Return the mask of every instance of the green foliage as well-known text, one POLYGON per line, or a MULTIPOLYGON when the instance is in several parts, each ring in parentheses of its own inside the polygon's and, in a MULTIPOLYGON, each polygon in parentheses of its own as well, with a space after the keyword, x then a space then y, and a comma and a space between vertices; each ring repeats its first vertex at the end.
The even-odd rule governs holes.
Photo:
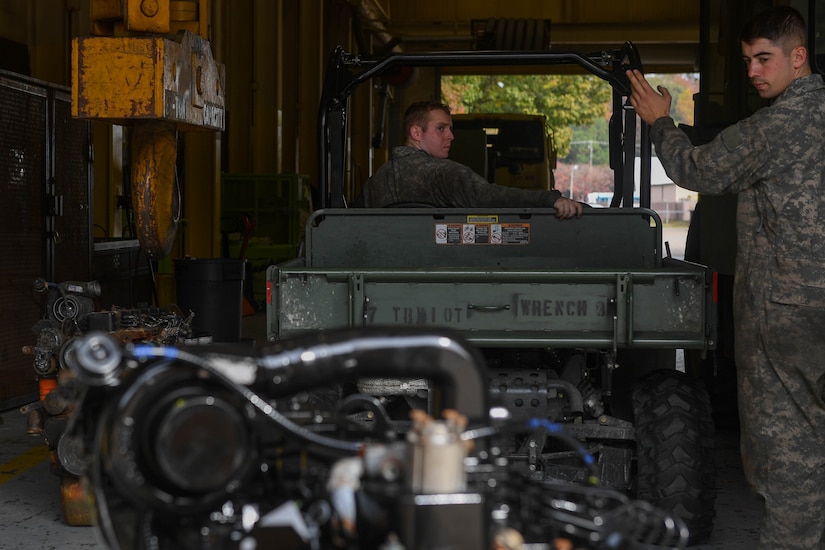
MULTIPOLYGON (((612 192, 614 175, 609 166, 608 123, 612 107, 610 85, 592 75, 511 75, 507 76, 451 75, 442 77, 442 100, 451 106, 454 113, 509 113, 544 114, 548 120, 548 132, 552 132, 558 152, 559 163, 554 173, 556 188, 568 195, 572 191, 576 199, 585 200, 589 191, 612 192)), ((693 96, 699 89, 698 75, 686 74, 652 74, 647 76, 653 86, 661 85, 666 86, 673 97, 671 114, 678 123, 693 124, 693 96)))
POLYGON ((694 111, 693 95, 698 92, 699 83, 698 75, 688 74, 652 74, 647 77, 652 86, 656 89, 660 85, 668 89, 673 99, 671 107, 671 115, 676 122, 692 125, 694 121, 693 115, 694 111))
POLYGON ((511 113, 542 114, 546 116, 560 156, 566 156, 570 148, 574 126, 584 126, 607 116, 606 106, 610 104, 611 90, 607 83, 592 75, 449 75, 442 78, 442 100, 449 104, 455 113, 511 113))
MULTIPOLYGON (((609 165, 609 146, 603 142, 608 142, 608 123, 606 118, 595 120, 591 123, 572 128, 572 140, 573 144, 568 155, 559 154, 560 162, 570 164, 609 165), (590 156, 591 143, 593 150, 592 164, 590 156)), ((646 76, 654 88, 660 85, 666 87, 672 96, 671 115, 676 122, 692 125, 694 120, 693 116, 694 108, 693 95, 698 92, 699 84, 698 75, 690 74, 652 74, 646 76)), ((610 104, 604 108, 609 109, 610 104)))
POLYGON ((587 126, 577 126, 572 129, 573 137, 569 154, 565 157, 565 162, 571 164, 605 165, 609 164, 609 139, 608 120, 604 118, 598 118, 591 124, 587 126))

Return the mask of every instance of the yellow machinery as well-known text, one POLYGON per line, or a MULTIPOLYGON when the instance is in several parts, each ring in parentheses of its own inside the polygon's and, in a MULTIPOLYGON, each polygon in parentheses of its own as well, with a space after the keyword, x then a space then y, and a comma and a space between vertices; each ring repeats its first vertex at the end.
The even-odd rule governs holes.
MULTIPOLYGON (((72 115, 78 118, 108 122, 129 128, 132 203, 138 240, 149 257, 158 259, 168 255, 174 242, 181 211, 181 197, 176 168, 178 131, 222 131, 225 124, 225 68, 214 60, 208 40, 208 1, 132 0, 90 0, 91 31, 94 36, 75 38, 72 47, 72 115)), ((66 475, 61 484, 64 516, 69 525, 90 525, 92 512, 91 497, 76 476, 66 475)))
POLYGON ((72 115, 79 118, 99 120, 131 127, 131 193, 138 239, 143 249, 152 259, 168 255, 174 241, 181 210, 180 189, 176 178, 177 132, 201 130, 221 131, 225 124, 225 68, 214 60, 208 40, 208 1, 132 0, 91 0, 90 8, 92 36, 74 39, 72 51, 72 115))

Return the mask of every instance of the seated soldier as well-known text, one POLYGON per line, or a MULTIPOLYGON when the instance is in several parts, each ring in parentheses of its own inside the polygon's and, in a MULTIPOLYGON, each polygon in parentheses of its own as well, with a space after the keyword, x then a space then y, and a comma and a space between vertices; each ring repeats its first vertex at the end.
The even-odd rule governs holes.
POLYGON ((467 166, 448 159, 450 147, 454 138, 450 108, 443 103, 426 101, 414 103, 405 111, 404 124, 406 143, 393 149, 390 158, 366 183, 355 203, 355 207, 382 207, 404 204, 419 204, 447 208, 494 207, 555 207, 559 220, 582 216, 583 204, 564 197, 556 190, 527 190, 491 184, 467 166))

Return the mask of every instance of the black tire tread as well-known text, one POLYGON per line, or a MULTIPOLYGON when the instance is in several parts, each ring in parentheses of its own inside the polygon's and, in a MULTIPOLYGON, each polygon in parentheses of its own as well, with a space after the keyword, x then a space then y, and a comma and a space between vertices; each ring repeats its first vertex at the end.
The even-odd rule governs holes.
POLYGON ((712 532, 715 515, 716 490, 715 486, 716 468, 714 455, 715 434, 709 395, 702 383, 678 371, 662 370, 651 374, 633 390, 633 404, 636 421, 637 459, 636 497, 680 517, 688 525, 691 545, 706 541, 712 532))

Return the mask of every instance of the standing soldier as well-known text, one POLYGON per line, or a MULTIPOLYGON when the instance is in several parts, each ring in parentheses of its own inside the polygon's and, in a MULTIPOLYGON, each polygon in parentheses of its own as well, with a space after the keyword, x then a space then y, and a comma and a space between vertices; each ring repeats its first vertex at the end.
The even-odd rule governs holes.
POLYGON ((807 27, 800 13, 789 7, 774 7, 755 16, 741 32, 742 54, 750 80, 762 98, 773 100, 771 105, 721 132, 712 142, 695 148, 670 117, 671 95, 661 86, 658 94, 638 71, 627 71, 632 88, 631 102, 641 118, 652 126, 652 141, 669 176, 682 187, 708 194, 737 193, 737 251, 734 293, 734 322, 743 468, 750 484, 764 500, 764 519, 758 548, 766 550, 820 549, 825 542, 825 407, 822 396, 825 388, 825 202, 825 85, 819 74, 812 74, 807 51, 807 27))

